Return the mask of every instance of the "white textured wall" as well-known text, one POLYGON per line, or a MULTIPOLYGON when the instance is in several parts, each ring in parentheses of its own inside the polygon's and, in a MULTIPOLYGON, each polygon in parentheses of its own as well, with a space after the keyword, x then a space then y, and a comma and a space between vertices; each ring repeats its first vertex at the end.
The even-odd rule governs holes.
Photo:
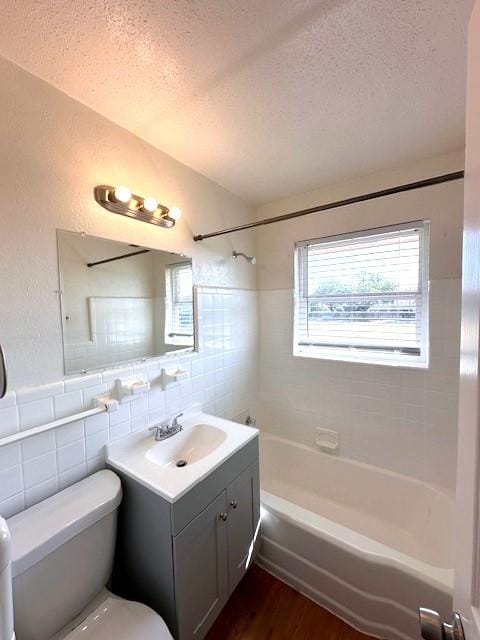
POLYGON ((192 255, 194 259, 197 283, 252 288, 256 286, 255 269, 243 262, 230 259, 232 248, 255 253, 255 238, 252 232, 196 244, 191 235, 247 221, 253 216, 253 210, 237 198, 207 179, 4 59, 0 59, 2 117, 0 121, 0 186, 1 198, 0 221, 0 341, 5 347, 9 364, 10 384, 13 388, 55 380, 63 376, 63 361, 58 294, 57 255, 55 231, 58 227, 122 241, 192 255), (181 207, 184 216, 173 231, 162 229, 107 212, 93 200, 93 187, 100 183, 129 185, 136 193, 155 196, 160 202, 181 207))
POLYGON ((113 389, 115 379, 139 373, 151 380, 150 392, 111 415, 103 414, 0 449, 0 514, 7 517, 65 487, 102 466, 104 444, 143 429, 197 402, 208 412, 230 418, 248 410, 257 389, 257 303, 255 266, 231 259, 232 247, 255 254, 255 238, 252 232, 195 245, 191 235, 247 221, 255 215, 251 208, 218 186, 12 64, 0 59, 2 117, 0 121, 0 189, 2 206, 0 216, 0 341, 6 349, 10 382, 8 395, 0 401, 0 438, 92 407, 96 396, 113 389), (63 358, 59 307, 56 228, 70 230, 193 256, 195 280, 200 285, 198 294, 199 352, 178 358, 154 359, 80 377, 63 376, 63 358), (105 212, 93 199, 93 188, 98 183, 127 184, 137 193, 154 195, 164 204, 181 206, 184 215, 174 230, 166 230, 105 212), (187 369, 188 377, 162 391, 159 379, 161 368, 177 366, 187 369))
MULTIPOLYGON (((364 203, 262 228, 258 233, 258 256, 260 339, 260 400, 257 414, 263 428, 304 444, 313 445, 316 426, 333 429, 341 433, 339 454, 453 488, 455 480, 460 309, 461 243, 463 207, 463 180, 364 203), (430 309, 430 369, 425 371, 293 357, 293 258, 295 241, 331 235, 419 219, 431 219, 430 270, 431 286, 430 309)), ((258 217, 263 218, 464 168, 462 151, 395 171, 375 175, 271 203, 258 209, 258 217)))

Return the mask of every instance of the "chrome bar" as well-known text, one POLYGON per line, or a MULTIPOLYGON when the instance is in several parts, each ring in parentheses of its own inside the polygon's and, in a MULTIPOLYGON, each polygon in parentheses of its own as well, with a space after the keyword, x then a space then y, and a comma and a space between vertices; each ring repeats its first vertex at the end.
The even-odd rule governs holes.
POLYGON ((464 170, 441 175, 411 183, 405 184, 390 188, 316 206, 310 208, 289 213, 278 216, 257 221, 206 234, 201 234, 193 236, 194 241, 201 241, 210 238, 238 231, 245 230, 292 219, 311 214, 325 211, 374 199, 431 186, 464 178, 464 170))
POLYGON ((103 407, 98 407, 65 417, 40 426, 31 428, 0 439, 0 447, 6 446, 23 440, 28 438, 65 425, 94 416, 107 411, 107 406, 103 407))

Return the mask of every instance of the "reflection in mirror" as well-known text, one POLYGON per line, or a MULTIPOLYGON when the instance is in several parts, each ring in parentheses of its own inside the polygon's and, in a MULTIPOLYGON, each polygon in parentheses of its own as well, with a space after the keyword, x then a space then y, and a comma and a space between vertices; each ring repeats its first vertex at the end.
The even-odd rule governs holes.
POLYGON ((192 351, 195 345, 195 324, 191 259, 186 256, 59 230, 58 243, 65 373, 81 372, 150 357, 163 355, 179 351, 192 351))

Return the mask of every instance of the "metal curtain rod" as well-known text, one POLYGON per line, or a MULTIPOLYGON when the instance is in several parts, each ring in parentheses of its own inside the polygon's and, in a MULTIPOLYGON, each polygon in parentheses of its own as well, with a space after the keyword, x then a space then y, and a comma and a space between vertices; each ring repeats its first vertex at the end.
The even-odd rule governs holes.
POLYGON ((462 170, 398 186, 345 199, 281 215, 210 233, 197 235, 193 237, 194 241, 201 241, 213 237, 222 235, 288 220, 307 215, 379 198, 390 195, 414 190, 460 179, 464 178, 464 171, 462 170))
POLYGON ((87 267, 91 268, 98 265, 108 263, 115 261, 120 260, 127 258, 132 257, 150 252, 149 248, 139 251, 130 253, 115 257, 102 260, 97 262, 87 263, 87 267))

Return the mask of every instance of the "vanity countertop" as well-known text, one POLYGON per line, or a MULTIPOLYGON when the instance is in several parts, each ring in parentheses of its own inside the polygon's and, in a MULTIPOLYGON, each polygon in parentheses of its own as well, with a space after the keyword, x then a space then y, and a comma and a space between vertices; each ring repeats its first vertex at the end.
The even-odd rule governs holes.
POLYGON ((247 426, 198 411, 186 412, 179 421, 183 427, 182 431, 164 440, 157 442, 151 432, 143 430, 117 442, 108 444, 106 450, 106 460, 109 466, 132 477, 157 494, 172 503, 176 501, 250 441, 258 436, 258 429, 247 426))

